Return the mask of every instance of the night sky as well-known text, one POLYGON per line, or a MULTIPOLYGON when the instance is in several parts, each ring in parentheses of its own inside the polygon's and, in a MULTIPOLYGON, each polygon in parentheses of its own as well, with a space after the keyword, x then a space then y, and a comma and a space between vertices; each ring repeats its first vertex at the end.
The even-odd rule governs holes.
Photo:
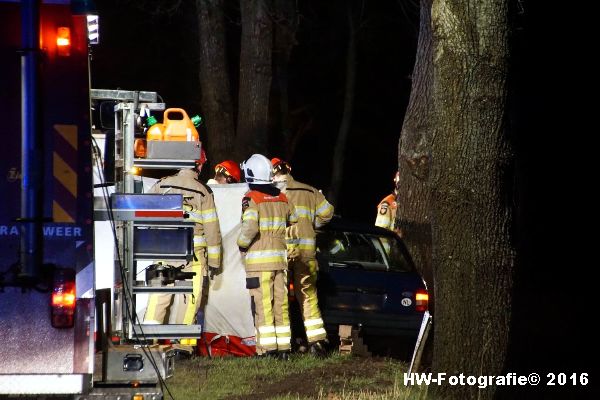
MULTIPOLYGON (((414 62, 418 24, 418 7, 409 2, 401 7, 397 1, 368 2, 363 10, 357 41, 358 62, 354 113, 347 149, 342 190, 336 213, 355 220, 374 223, 377 203, 392 190, 397 161, 397 147, 410 87, 410 75, 414 62)), ((159 15, 140 9, 139 3, 120 0, 98 1, 101 30, 100 45, 93 48, 92 87, 157 91, 169 107, 183 107, 190 115, 201 114, 198 69, 196 17, 188 2, 174 12, 159 15)), ((289 86, 292 129, 298 129, 312 119, 311 128, 305 131, 291 160, 294 177, 327 192, 329 187, 333 149, 342 116, 343 106, 347 34, 346 12, 342 2, 300 1, 301 18, 297 38, 298 44, 291 54, 289 86)), ((228 11, 228 54, 234 79, 239 55, 239 37, 238 11, 234 7, 228 11)), ((282 156, 274 144, 267 157, 282 156)))
MULTIPOLYGON (((589 83, 579 77, 572 63, 582 57, 574 45, 582 37, 574 33, 566 22, 576 18, 570 10, 522 1, 514 4, 523 8, 514 19, 508 118, 517 157, 515 246, 518 251, 518 272, 515 277, 515 308, 509 370, 520 372, 590 372, 592 360, 587 354, 598 344, 590 341, 590 319, 597 315, 592 307, 589 271, 599 263, 589 256, 589 250, 598 246, 575 225, 592 223, 586 207, 594 197, 587 193, 582 176, 590 159, 580 153, 581 137, 594 134, 598 129, 587 126, 578 102, 581 92, 589 83)), ((369 1, 358 43, 359 60, 356 103, 346 158, 345 178, 337 211, 346 217, 373 223, 376 205, 392 188, 391 181, 396 168, 398 138, 408 97, 417 36, 417 8, 395 1, 369 1)), ((116 88, 158 91, 168 106, 180 106, 192 113, 202 113, 199 103, 196 50, 195 14, 184 7, 170 16, 153 16, 132 5, 136 2, 98 1, 101 26, 101 45, 94 49, 92 80, 94 88, 116 88)), ((346 40, 345 15, 339 8, 341 2, 314 1, 301 2, 302 18, 298 35, 299 43, 292 55, 290 90, 290 108, 308 110, 298 118, 314 118, 314 125, 302 140, 292 161, 296 178, 326 190, 329 183, 332 148, 339 125, 343 103, 344 63, 346 40)), ((233 44, 237 27, 232 19, 230 26, 233 44)), ((578 393, 579 389, 570 387, 568 393, 578 393)), ((566 393, 558 388, 550 394, 566 393)), ((229 49, 234 60, 236 48, 229 49)))

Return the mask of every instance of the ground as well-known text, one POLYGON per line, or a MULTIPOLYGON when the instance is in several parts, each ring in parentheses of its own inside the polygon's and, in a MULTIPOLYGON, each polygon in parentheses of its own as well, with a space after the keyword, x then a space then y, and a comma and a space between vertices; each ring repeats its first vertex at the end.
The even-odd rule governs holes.
MULTIPOLYGON (((177 362, 175 376, 166 382, 174 399, 203 398, 235 400, 254 399, 358 399, 366 398, 389 399, 423 398, 427 395, 419 388, 405 388, 402 383, 403 374, 407 368, 407 364, 401 361, 382 357, 357 357, 336 353, 325 359, 321 359, 308 355, 294 355, 290 361, 283 361, 270 359, 242 358, 217 359, 199 358, 177 362)), ((165 390, 165 399, 171 398, 165 390)))
MULTIPOLYGON (((347 357, 345 361, 338 364, 333 368, 329 366, 324 366, 305 372, 299 372, 291 374, 280 380, 270 382, 266 376, 263 380, 264 384, 257 390, 252 392, 251 397, 267 399, 281 395, 293 394, 302 397, 318 397, 322 392, 340 393, 347 389, 348 381, 363 380, 368 383, 363 386, 363 390, 375 391, 393 385, 393 376, 387 378, 379 376, 378 372, 387 366, 387 361, 382 359, 370 358, 347 357)), ((248 398, 247 394, 227 397, 228 400, 240 400, 248 398)))

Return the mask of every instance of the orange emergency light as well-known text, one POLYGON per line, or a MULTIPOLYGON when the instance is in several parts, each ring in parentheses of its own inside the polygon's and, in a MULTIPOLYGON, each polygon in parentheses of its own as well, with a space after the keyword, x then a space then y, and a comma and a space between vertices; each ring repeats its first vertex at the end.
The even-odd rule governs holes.
POLYGON ((71 43, 70 28, 68 27, 58 27, 57 30, 56 43, 58 51, 58 56, 69 56, 70 54, 71 43))
POLYGON ((74 325, 76 305, 76 289, 75 274, 73 270, 69 269, 57 269, 54 273, 53 285, 51 297, 51 325, 55 328, 72 328, 74 325))

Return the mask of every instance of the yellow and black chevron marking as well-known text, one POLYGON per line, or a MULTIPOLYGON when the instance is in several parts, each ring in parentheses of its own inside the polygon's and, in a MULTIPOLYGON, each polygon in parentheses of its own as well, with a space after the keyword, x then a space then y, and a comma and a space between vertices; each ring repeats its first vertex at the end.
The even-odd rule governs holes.
POLYGON ((78 130, 77 125, 60 125, 58 124, 53 126, 55 131, 54 140, 53 163, 54 196, 53 197, 53 220, 57 223, 74 223, 77 215, 77 183, 78 177, 77 172, 78 150, 78 130))

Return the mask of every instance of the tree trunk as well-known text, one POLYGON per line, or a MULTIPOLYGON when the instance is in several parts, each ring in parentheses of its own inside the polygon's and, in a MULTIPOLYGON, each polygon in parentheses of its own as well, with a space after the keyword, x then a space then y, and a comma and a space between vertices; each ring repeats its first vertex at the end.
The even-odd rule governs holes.
POLYGON ((289 62, 292 50, 297 43, 296 38, 296 33, 298 26, 298 18, 295 1, 291 0, 274 0, 274 35, 273 72, 275 82, 273 86, 274 101, 277 99, 276 119, 277 125, 275 130, 276 138, 271 142, 275 142, 282 151, 281 156, 286 160, 292 160, 294 147, 293 149, 294 136, 291 131, 289 123, 289 116, 290 112, 289 107, 288 84, 289 78, 288 74, 289 66, 289 62))
POLYGON ((225 31, 225 24, 223 12, 223 6, 224 0, 197 0, 196 4, 198 17, 200 57, 200 72, 199 72, 202 96, 202 108, 205 119, 206 133, 206 141, 202 137, 203 144, 207 144, 210 166, 232 157, 233 145, 235 134, 233 107, 228 70, 228 64, 226 54, 225 31))
MULTIPOLYGON (((451 374, 480 375, 500 375, 505 364, 510 320, 512 277, 515 255, 511 242, 512 208, 512 150, 506 134, 505 115, 508 47, 507 0, 434 0, 432 10, 434 77, 433 93, 436 128, 432 142, 431 173, 431 195, 434 280, 436 314, 433 371, 451 374)), ((491 399, 496 391, 492 388, 480 389, 476 386, 446 386, 451 398, 476 398, 491 399)))
POLYGON ((346 144, 352 120, 355 92, 356 70, 357 59, 356 54, 356 31, 353 14, 352 2, 348 2, 347 10, 349 29, 348 43, 346 61, 346 76, 344 106, 342 118, 334 150, 330 189, 328 196, 329 201, 333 204, 338 204, 338 199, 341 189, 345 158, 346 144))
POLYGON ((268 138, 269 96, 271 88, 272 74, 272 60, 273 30, 268 8, 265 0, 258 0, 254 1, 240 1, 242 28, 240 63, 239 107, 235 153, 239 159, 245 159, 255 152, 265 154, 267 150, 268 138))
POLYGON ((398 161, 400 177, 398 185, 399 192, 397 198, 398 205, 397 220, 398 227, 419 271, 432 289, 433 285, 433 276, 431 264, 431 225, 429 207, 429 190, 428 183, 430 163, 431 143, 434 128, 433 117, 432 89, 433 85, 433 71, 431 17, 431 6, 432 0, 420 0, 420 23, 416 59, 412 77, 412 83, 411 92, 399 142, 398 161))

